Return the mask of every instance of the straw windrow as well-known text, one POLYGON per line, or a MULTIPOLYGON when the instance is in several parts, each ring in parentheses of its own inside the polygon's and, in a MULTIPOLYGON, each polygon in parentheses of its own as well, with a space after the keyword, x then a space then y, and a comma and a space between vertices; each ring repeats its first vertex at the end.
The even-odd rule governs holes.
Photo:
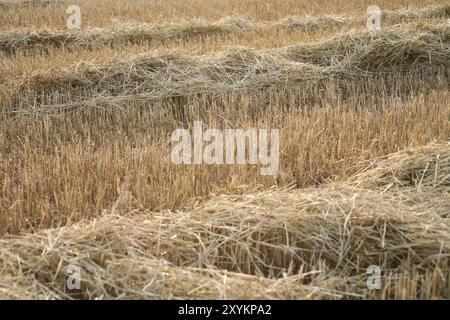
MULTIPOLYGON (((147 54, 124 60, 97 64, 80 63, 73 70, 52 70, 47 73, 37 74, 22 80, 20 86, 15 90, 13 102, 15 113, 20 112, 20 105, 29 105, 32 100, 36 111, 46 112, 46 105, 57 106, 68 109, 105 105, 114 105, 136 101, 149 101, 163 98, 180 97, 207 92, 212 95, 243 90, 292 89, 301 84, 306 88, 311 84, 320 87, 331 81, 343 90, 353 82, 363 83, 376 77, 386 79, 410 75, 421 75, 436 80, 424 83, 433 88, 446 87, 447 72, 450 68, 448 56, 450 55, 450 27, 429 27, 418 32, 410 28, 395 28, 378 34, 368 33, 360 34, 350 33, 317 44, 305 45, 300 44, 282 48, 268 49, 234 48, 216 54, 191 57, 176 53, 163 55, 147 54)), ((396 81, 395 86, 402 82, 396 81)))
POLYGON ((0 10, 16 10, 22 8, 33 8, 46 7, 50 5, 64 3, 60 0, 15 0, 11 1, 0 1, 0 10))
MULTIPOLYGON (((116 46, 120 44, 141 44, 151 42, 159 42, 205 36, 238 35, 252 31, 263 31, 269 29, 284 29, 294 31, 313 31, 337 28, 347 24, 352 24, 356 23, 364 25, 365 19, 364 15, 360 17, 341 15, 323 15, 321 16, 289 16, 276 21, 264 21, 254 22, 238 16, 229 16, 217 21, 209 21, 199 20, 160 24, 139 23, 133 22, 117 23, 108 27, 100 28, 88 28, 84 30, 71 32, 50 29, 36 30, 19 29, 0 33, 0 50, 9 55, 34 50, 44 52, 52 48, 79 49, 93 49, 100 46, 116 46)), ((436 19, 450 17, 450 5, 442 5, 423 8, 393 11, 385 11, 384 16, 385 25, 390 25, 402 22, 423 19, 436 19)))
MULTIPOLYGON (((64 290, 65 266, 75 263, 84 270, 83 289, 71 297, 96 298, 243 298, 313 298, 370 297, 374 294, 367 290, 362 276, 369 265, 380 265, 387 279, 392 278, 380 292, 394 298, 402 275, 419 286, 405 294, 407 298, 430 297, 448 298, 448 289, 443 282, 437 282, 433 269, 446 279, 449 274, 450 239, 448 235, 450 199, 446 192, 428 188, 423 192, 401 186, 390 191, 363 189, 348 182, 313 189, 295 190, 273 190, 241 196, 217 196, 210 199, 204 206, 187 212, 133 213, 127 216, 114 211, 96 220, 22 236, 0 240, 0 277, 4 280, 0 288, 12 288, 20 272, 22 279, 18 287, 9 294, 19 297, 30 295, 63 298, 71 296, 64 290), (234 291, 239 286, 249 289, 234 291), (424 290, 430 285, 434 286, 433 290, 424 290)), ((422 167, 424 162, 415 163, 418 154, 425 153, 446 163, 450 156, 448 143, 402 153, 392 157, 391 167, 422 167)), ((441 166, 440 175, 450 175, 449 166, 441 166)), ((376 166, 385 166, 385 161, 376 166)))

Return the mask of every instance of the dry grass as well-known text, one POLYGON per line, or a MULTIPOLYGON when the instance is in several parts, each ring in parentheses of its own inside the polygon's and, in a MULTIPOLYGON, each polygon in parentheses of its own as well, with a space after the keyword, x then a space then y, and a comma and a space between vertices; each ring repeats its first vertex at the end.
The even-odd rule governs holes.
POLYGON ((384 13, 381 32, 367 32, 365 23, 368 0, 319 2, 303 0, 239 0, 133 1, 126 4, 115 0, 78 1, 83 13, 83 30, 65 33, 65 2, 17 1, 0 9, 0 298, 15 299, 180 299, 184 298, 253 299, 450 299, 449 253, 450 249, 450 113, 449 76, 450 64, 449 3, 440 1, 377 1, 384 13), (190 128, 200 118, 208 128, 264 128, 280 130, 280 169, 276 176, 260 176, 259 165, 176 166, 170 162, 170 134, 176 128, 190 128), (66 265, 75 264, 82 268, 82 290, 68 290, 66 265), (376 265, 382 269, 382 286, 379 291, 366 288, 367 266, 376 265))
POLYGON ((447 141, 450 131, 449 117, 450 113, 448 92, 440 91, 410 98, 380 97, 381 102, 343 102, 331 89, 323 94, 325 101, 298 108, 303 95, 303 90, 254 95, 250 99, 248 93, 220 96, 212 100, 207 95, 185 100, 186 109, 180 108, 180 101, 154 103, 150 105, 130 105, 126 107, 75 110, 71 115, 56 118, 10 117, 2 121, 1 149, 2 195, 3 203, 0 216, 0 233, 15 233, 25 230, 53 226, 73 220, 101 215, 104 209, 109 209, 121 194, 125 194, 122 204, 129 210, 148 208, 155 210, 193 207, 197 198, 216 193, 242 193, 277 185, 282 186, 292 183, 302 187, 344 177, 362 169, 357 163, 413 145, 423 145, 431 141, 447 141), (207 128, 277 128, 281 130, 280 153, 280 173, 274 177, 260 176, 257 166, 177 166, 170 164, 169 134, 173 130, 180 127, 190 127, 196 119, 203 119, 207 128))
POLYGON ((441 153, 435 153, 435 145, 422 147, 421 149, 397 153, 389 156, 386 160, 380 161, 375 168, 368 168, 356 176, 353 181, 361 185, 376 187, 389 188, 400 186, 402 187, 415 186, 420 193, 423 187, 431 188, 443 191, 450 191, 449 186, 450 186, 449 161, 448 163, 450 149, 443 148, 441 153))
MULTIPOLYGON (((235 48, 215 54, 190 57, 174 53, 169 55, 142 55, 125 60, 108 62, 102 65, 91 65, 82 63, 68 70, 52 70, 19 80, 21 84, 12 90, 13 99, 3 112, 52 114, 55 109, 59 111, 106 106, 118 106, 135 102, 203 94, 215 95, 245 90, 288 90, 299 85, 304 86, 304 97, 308 101, 317 97, 317 91, 324 91, 332 82, 336 87, 336 95, 347 96, 348 89, 352 84, 370 81, 376 78, 392 89, 391 94, 409 94, 412 86, 400 87, 402 77, 412 75, 421 79, 434 78, 433 82, 420 84, 424 88, 446 88, 448 84, 450 28, 446 25, 422 27, 395 28, 378 34, 353 32, 318 43, 306 45, 299 44, 270 50, 266 49, 235 48)), ((370 97, 371 92, 365 94, 370 97)))
POLYGON ((59 0, 15 0, 11 1, 1 1, 0 4, 0 9, 9 10, 17 10, 23 8, 29 9, 30 8, 35 8, 46 7, 50 5, 59 4, 63 3, 63 1, 59 0))
MULTIPOLYGON (((80 31, 70 32, 59 30, 51 30, 21 29, 0 33, 0 50, 9 55, 32 50, 47 51, 52 48, 63 48, 67 50, 80 49, 96 49, 101 46, 111 46, 165 42, 172 40, 183 40, 195 37, 213 37, 228 34, 233 34, 237 35, 251 31, 267 32, 268 28, 285 29, 291 32, 308 32, 329 29, 336 29, 346 24, 353 25, 364 25, 366 19, 363 15, 359 16, 331 15, 323 15, 319 16, 290 16, 274 21, 258 21, 254 22, 239 16, 229 16, 217 21, 188 21, 159 24, 124 22, 119 22, 108 27, 98 28, 90 28, 80 31)), ((419 9, 413 8, 407 10, 385 11, 383 18, 384 25, 408 21, 416 21, 421 19, 440 18, 450 18, 450 4, 419 9)))
MULTIPOLYGON (((162 24, 168 21, 172 22, 198 19, 212 21, 219 20, 224 17, 239 15, 254 21, 271 21, 280 20, 288 16, 317 16, 331 14, 357 16, 365 19, 367 7, 374 4, 372 0, 356 0, 344 2, 340 0, 328 0, 326 6, 322 3, 306 0, 286 0, 281 3, 276 0, 230 0, 226 1, 218 0, 212 0, 160 1, 136 0, 125 5, 121 0, 78 0, 77 4, 82 9, 83 27, 108 27, 113 20, 128 21, 134 21, 140 23, 162 24)), ((50 1, 49 5, 33 6, 33 14, 30 14, 30 6, 18 6, 12 10, 7 10, 8 15, 0 16, 0 30, 8 30, 25 27, 38 29, 42 28, 65 29, 67 15, 64 13, 69 4, 74 4, 67 1, 50 1)), ((384 11, 396 11, 411 12, 409 9, 448 5, 448 0, 380 0, 375 3, 384 11)))
POLYGON ((214 196, 202 207, 186 212, 164 211, 160 213, 130 212, 126 218, 118 210, 119 206, 114 206, 112 211, 93 221, 1 240, 0 259, 3 294, 8 297, 59 298, 234 298, 244 299, 267 298, 306 298, 373 297, 373 293, 366 289, 362 274, 369 265, 380 265, 387 276, 376 298, 449 298, 448 291, 450 237, 448 233, 450 202, 450 145, 442 144, 395 154, 387 160, 377 163, 371 173, 392 169, 394 173, 410 172, 421 175, 431 167, 435 174, 429 181, 419 180, 407 187, 393 178, 389 182, 372 175, 373 181, 397 186, 386 190, 376 191, 355 186, 348 182, 326 185, 316 189, 296 190, 274 190, 240 196, 214 196), (76 264, 84 270, 82 290, 70 293, 65 288, 65 265, 76 264), (421 154, 425 154, 429 161, 422 161, 421 154))

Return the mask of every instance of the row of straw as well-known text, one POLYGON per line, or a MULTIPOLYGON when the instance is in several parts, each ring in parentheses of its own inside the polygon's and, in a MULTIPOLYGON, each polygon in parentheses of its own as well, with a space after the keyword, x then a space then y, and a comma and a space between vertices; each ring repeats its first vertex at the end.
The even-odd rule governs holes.
POLYGON ((121 212, 118 206, 98 219, 15 237, 5 237, 0 240, 0 296, 11 298, 65 299, 70 298, 150 298, 284 299, 351 298, 449 298, 450 208, 450 144, 433 144, 422 148, 403 151, 387 158, 375 160, 365 172, 342 183, 325 185, 319 188, 274 190, 240 196, 213 196, 204 206, 185 212, 121 212), (367 267, 378 266, 383 273, 379 290, 369 290, 367 286, 367 267), (80 290, 70 290, 66 285, 69 278, 67 266, 77 266, 81 274, 80 290), (405 184, 406 176, 421 177, 405 184), (383 188, 373 187, 388 184, 383 188))
POLYGON ((119 60, 88 63, 82 62, 71 68, 50 70, 10 81, 10 100, 4 108, 5 113, 17 112, 31 106, 38 112, 45 112, 57 107, 68 109, 120 104, 205 93, 213 95, 246 90, 262 90, 304 88, 306 94, 310 86, 321 87, 331 82, 338 88, 344 89, 354 83, 368 83, 376 78, 391 79, 393 87, 398 86, 402 76, 423 76, 425 86, 448 88, 448 72, 450 68, 450 27, 446 25, 422 25, 413 27, 397 27, 377 33, 368 32, 362 33, 351 32, 312 44, 298 44, 280 48, 266 49, 255 49, 243 47, 236 47, 217 53, 193 56, 177 52, 166 54, 150 53, 119 60))
MULTIPOLYGON (((254 22, 238 16, 226 17, 217 21, 206 21, 202 20, 175 22, 162 24, 139 23, 133 22, 119 22, 108 27, 100 28, 89 28, 78 31, 70 31, 45 29, 41 30, 31 29, 22 29, 12 30, 0 33, 0 51, 10 55, 19 52, 34 50, 44 51, 50 48, 91 48, 97 46, 125 44, 135 43, 139 44, 151 41, 161 42, 167 40, 226 34, 238 35, 249 31, 262 31, 275 28, 296 31, 308 31, 332 29, 353 23, 360 23, 365 26, 365 18, 364 14, 360 17, 345 15, 299 16, 291 16, 275 21, 266 21, 254 22)), ((404 22, 416 21, 420 19, 437 19, 450 17, 450 4, 420 8, 401 9, 396 11, 383 11, 382 17, 384 26, 404 22)))

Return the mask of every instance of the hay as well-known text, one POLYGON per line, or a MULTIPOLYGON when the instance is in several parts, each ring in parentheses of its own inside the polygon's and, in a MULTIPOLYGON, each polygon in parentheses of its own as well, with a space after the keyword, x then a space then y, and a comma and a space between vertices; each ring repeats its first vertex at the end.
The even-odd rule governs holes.
MULTIPOLYGON (((371 81, 376 76, 388 79, 390 77, 398 83, 398 77, 409 75, 416 76, 421 72, 434 79, 438 76, 443 80, 427 83, 431 87, 447 86, 446 71, 450 70, 449 56, 450 52, 450 29, 447 25, 411 27, 397 27, 374 34, 370 32, 353 32, 314 44, 304 44, 272 49, 254 49, 242 47, 235 47, 222 52, 194 57, 175 52, 171 54, 145 54, 126 59, 102 63, 80 63, 74 68, 66 70, 51 70, 33 75, 20 80, 20 86, 15 89, 15 101, 12 102, 14 113, 20 113, 23 105, 28 106, 33 103, 34 110, 39 113, 47 113, 56 108, 67 110, 86 107, 98 107, 102 105, 116 105, 138 101, 143 101, 205 93, 213 95, 234 92, 242 90, 284 90, 301 86, 307 95, 308 86, 320 87, 321 83, 333 82, 339 89, 349 87, 356 83, 371 81)), ((317 99, 317 89, 311 89, 311 95, 317 99)))
POLYGON ((450 4, 444 4, 442 5, 435 5, 423 8, 412 8, 393 10, 382 10, 382 20, 386 19, 389 23, 396 22, 402 22, 414 20, 428 18, 426 19, 435 18, 448 18, 450 15, 450 4))
MULTIPOLYGON (((240 299, 343 298, 395 297, 418 298, 448 298, 450 238, 450 195, 439 188, 427 188, 419 194, 416 189, 401 185, 388 190, 363 188, 352 179, 348 181, 312 189, 288 190, 269 190, 257 194, 240 196, 214 196, 202 207, 185 212, 118 212, 117 208, 97 219, 25 235, 0 239, 0 293, 9 298, 197 298, 240 299), (375 293, 366 288, 364 279, 366 268, 371 265, 379 265, 385 276, 382 290, 375 293), (81 290, 69 291, 65 286, 67 276, 63 269, 70 264, 76 264, 84 270, 81 290), (407 292, 404 284, 413 283, 407 292), (399 294, 399 286, 405 289, 399 294)), ((427 147, 391 156, 389 162, 379 161, 383 168, 388 162, 393 169, 410 167, 422 171, 428 167, 420 155, 431 153, 448 156, 450 148, 449 144, 434 144, 427 147)), ((440 174, 449 177, 450 166, 440 166, 440 174)), ((385 178, 374 171, 373 180, 386 183, 385 178)))
POLYGON ((216 22, 198 21, 189 22, 169 23, 162 25, 158 25, 142 23, 117 23, 109 27, 103 28, 89 28, 82 31, 74 31, 70 32, 46 29, 42 30, 32 30, 22 29, 5 32, 0 34, 0 50, 10 55, 18 52, 37 49, 44 50, 51 48, 57 48, 64 47, 65 49, 76 48, 93 48, 97 46, 108 45, 143 43, 146 41, 160 41, 210 35, 231 34, 236 34, 242 32, 252 27, 252 23, 241 18, 237 17, 227 17, 216 22))
POLYGON ((278 21, 270 22, 264 22, 260 25, 266 28, 271 28, 275 27, 288 29, 294 31, 300 30, 305 31, 321 30, 330 29, 342 26, 346 23, 350 22, 354 19, 343 15, 322 15, 320 16, 291 16, 283 18, 278 21))
MULTIPOLYGON (((61 270, 56 276, 58 282, 48 288, 46 283, 39 287, 36 283, 28 293, 20 292, 16 283, 21 283, 14 279, 7 279, 3 281, 5 298, 10 299, 18 298, 25 299, 97 298, 108 299, 112 298, 121 299, 260 299, 294 299, 300 296, 310 296, 328 298, 341 297, 340 293, 327 290, 325 280, 320 287, 309 284, 304 284, 306 278, 314 276, 314 273, 303 273, 284 279, 268 279, 260 277, 210 269, 182 268, 172 266, 163 260, 136 257, 132 258, 123 257, 108 261, 106 269, 95 266, 83 273, 82 290, 75 290, 70 296, 64 287, 65 270, 61 270), (10 288, 9 285, 14 283, 16 287, 10 288)), ((89 267, 82 262, 81 267, 89 267)))
POLYGON ((63 3, 63 1, 61 0, 18 0, 16 1, 1 1, 0 4, 0 10, 16 10, 22 8, 30 8, 46 7, 50 5, 59 4, 63 3))
MULTIPOLYGON (((229 16, 217 21, 196 20, 162 24, 137 23, 133 22, 116 23, 108 27, 100 28, 90 28, 80 31, 66 32, 68 31, 47 29, 39 30, 19 29, 0 33, 0 50, 9 55, 34 50, 44 52, 51 48, 65 48, 66 50, 75 48, 92 49, 101 46, 115 46, 121 44, 141 44, 149 42, 155 42, 159 43, 175 39, 185 39, 216 35, 239 35, 243 33, 257 30, 263 32, 268 29, 284 29, 293 31, 313 31, 337 28, 349 23, 364 23, 364 15, 357 17, 341 15, 324 15, 320 16, 289 16, 276 21, 267 21, 253 22, 238 16, 229 16)), ((388 24, 430 18, 444 18, 449 16, 450 5, 432 6, 420 9, 413 9, 393 11, 386 11, 388 24)))
POLYGON ((445 190, 450 191, 450 144, 446 147, 438 148, 434 145, 430 145, 425 147, 403 151, 390 155, 385 159, 380 160, 374 168, 371 167, 355 176, 353 181, 359 185, 370 186, 379 186, 384 188, 391 187, 404 187, 408 186, 417 188, 419 190, 424 187, 428 187, 437 190, 445 190))

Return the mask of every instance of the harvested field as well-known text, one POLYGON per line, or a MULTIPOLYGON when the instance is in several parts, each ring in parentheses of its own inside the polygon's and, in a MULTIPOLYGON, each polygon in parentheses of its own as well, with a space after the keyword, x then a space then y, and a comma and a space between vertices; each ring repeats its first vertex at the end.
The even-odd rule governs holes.
POLYGON ((449 1, 379 1, 381 30, 367 30, 367 0, 330 1, 326 7, 309 0, 244 0, 132 1, 126 8, 117 0, 80 1, 82 29, 70 32, 65 26, 67 2, 61 1, 22 1, 0 2, 0 292, 0 299, 450 299, 450 26, 449 1), (174 132, 190 132, 188 147, 193 146, 193 162, 174 163, 174 132), (244 135, 244 146, 232 145, 232 163, 216 160, 228 157, 228 132, 244 135), (213 132, 217 140, 200 138, 202 162, 196 162, 197 122, 202 121, 202 135, 213 132), (267 142, 264 159, 261 130, 279 131, 279 146, 267 142), (81 286, 75 289, 67 286, 70 266, 81 270, 81 286), (270 151, 278 159, 276 174, 261 175, 270 151), (378 267, 382 275, 377 289, 368 286, 369 268, 378 267), (206 162, 207 147, 215 146, 215 161, 206 162), (252 144, 260 151, 252 161, 252 144), (252 129, 260 130, 252 141, 252 129))
POLYGON ((46 7, 50 5, 59 4, 63 2, 59 0, 14 0, 12 1, 1 1, 0 4, 0 10, 2 9, 7 10, 11 10, 25 8, 33 8, 46 7))
MULTIPOLYGON (((193 37, 218 36, 226 34, 233 34, 238 35, 243 33, 257 30, 263 32, 268 29, 286 29, 292 32, 308 32, 327 29, 336 29, 346 24, 351 25, 364 22, 364 17, 359 17, 340 15, 322 15, 320 16, 289 16, 276 21, 258 21, 254 22, 238 16, 230 16, 214 22, 206 21, 187 21, 176 23, 158 25, 145 23, 119 22, 108 27, 100 28, 92 28, 81 31, 70 32, 59 30, 49 30, 21 29, 0 33, 0 50, 8 54, 32 50, 38 50, 45 51, 51 48, 78 49, 92 49, 102 46, 116 46, 120 44, 135 44, 166 41, 193 38, 193 37)), ((432 6, 428 8, 393 11, 386 11, 383 16, 389 25, 409 21, 415 21, 419 19, 444 19, 450 17, 450 5, 443 5, 439 6, 432 6)))
MULTIPOLYGON (((450 49, 450 27, 445 25, 434 27, 420 27, 395 28, 376 35, 370 32, 363 34, 352 33, 310 45, 294 45, 287 47, 272 49, 233 48, 216 54, 191 57, 174 53, 167 55, 143 55, 122 61, 114 61, 99 65, 79 64, 68 70, 55 70, 31 76, 20 84, 11 103, 15 113, 23 111, 21 105, 32 106, 34 111, 44 110, 51 113, 50 106, 65 110, 106 105, 121 105, 138 101, 146 101, 199 94, 215 95, 243 90, 287 90, 300 86, 304 87, 303 97, 308 101, 314 100, 318 91, 324 91, 333 82, 336 96, 349 96, 349 87, 377 79, 390 89, 389 94, 404 95, 412 92, 409 83, 406 88, 398 85, 399 79, 411 77, 424 80, 432 77, 436 80, 428 84, 420 83, 421 89, 432 89, 447 88, 449 82, 448 78, 450 49)), ((367 92, 365 96, 370 96, 372 92, 367 92)))
POLYGON ((135 212, 126 218, 114 209, 93 222, 86 221, 66 227, 42 231, 28 235, 6 238, 1 241, 0 260, 4 266, 2 294, 20 297, 22 292, 30 297, 37 298, 199 298, 264 299, 371 297, 370 293, 358 277, 359 272, 371 265, 382 265, 388 277, 380 292, 383 298, 445 298, 449 287, 440 277, 449 272, 448 250, 450 250, 449 224, 450 196, 450 148, 448 144, 432 145, 395 154, 373 165, 364 175, 375 183, 390 185, 388 190, 365 189, 348 182, 301 190, 272 190, 244 196, 214 196, 201 207, 190 211, 135 212), (73 296, 65 288, 65 275, 62 265, 77 264, 87 272, 82 291, 73 296), (399 289, 400 283, 406 279, 414 284, 410 290, 399 289), (420 178, 406 184, 402 183, 406 174, 420 178), (392 168, 389 180, 378 173, 392 168), (242 285, 246 290, 235 290, 242 285))
MULTIPOLYGON (((348 24, 364 22, 364 17, 355 17, 340 15, 326 15, 322 16, 289 16, 277 21, 259 21, 253 22, 241 17, 226 17, 216 22, 202 21, 188 21, 177 23, 157 25, 132 23, 120 23, 104 28, 93 28, 81 31, 70 32, 55 30, 26 30, 20 29, 0 34, 0 50, 12 55, 18 51, 22 51, 34 49, 47 50, 52 47, 70 49, 70 48, 83 49, 108 45, 129 44, 171 40, 176 39, 187 39, 202 36, 218 36, 226 34, 240 34, 254 30, 277 29, 286 29, 292 32, 320 30, 339 27, 348 24)), ((392 11, 386 12, 383 17, 391 24, 407 21, 412 21, 423 18, 450 18, 450 5, 445 6, 433 6, 429 8, 392 11)))

